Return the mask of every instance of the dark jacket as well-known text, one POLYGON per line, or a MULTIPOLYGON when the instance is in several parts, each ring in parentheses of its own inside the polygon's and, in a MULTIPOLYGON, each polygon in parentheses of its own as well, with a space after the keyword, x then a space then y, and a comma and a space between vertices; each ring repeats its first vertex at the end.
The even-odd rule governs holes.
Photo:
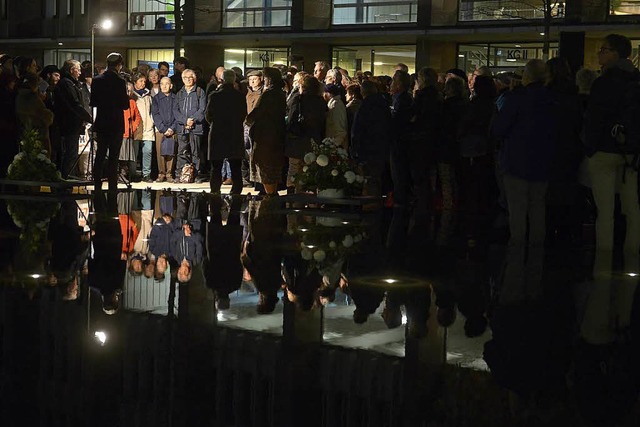
POLYGON ((107 70, 102 74, 94 78, 92 83, 91 102, 91 106, 97 108, 96 117, 93 128, 95 132, 111 134, 124 134, 124 130, 123 111, 129 108, 129 97, 127 94, 126 83, 114 70, 107 70))
POLYGON ((159 132, 164 134, 169 129, 176 131, 177 125, 174 114, 175 95, 172 92, 166 95, 160 91, 157 95, 152 98, 152 103, 151 110, 154 123, 155 126, 159 132))
POLYGON ((554 157, 557 135, 557 123, 555 101, 550 91, 540 83, 528 84, 523 90, 514 92, 506 101, 502 111, 495 118, 492 128, 492 134, 497 138, 503 139, 500 157, 502 166, 506 173, 530 181, 549 181, 551 165, 554 157))
POLYGON ((253 159, 257 162, 261 162, 276 165, 283 162, 284 154, 284 144, 286 129, 285 121, 286 109, 286 95, 280 87, 271 87, 263 92, 252 112, 248 115, 246 120, 247 124, 251 126, 250 131, 251 140, 255 142, 253 154, 253 159))
POLYGON ((209 160, 218 160, 227 158, 232 159, 239 159, 243 158, 244 152, 244 128, 243 124, 246 116, 246 102, 245 97, 230 84, 225 84, 218 90, 210 94, 208 102, 205 116, 211 127, 209 134, 209 160))
POLYGON ((173 234, 176 231, 174 222, 167 224, 162 217, 156 220, 149 235, 149 249, 150 253, 157 257, 164 254, 168 255, 171 254, 171 246, 173 234))
POLYGON ((177 92, 174 107, 174 115, 177 125, 176 133, 181 134, 185 133, 184 127, 188 118, 194 119, 195 123, 194 128, 189 131, 197 135, 203 135, 203 124, 205 120, 206 98, 205 90, 198 87, 194 86, 188 94, 184 87, 177 92))
POLYGON ((459 130, 461 119, 465 115, 469 100, 463 97, 452 97, 444 100, 443 107, 442 128, 438 146, 438 158, 440 162, 450 163, 457 159, 459 151, 459 130))
POLYGON ((351 156, 359 162, 363 163, 367 162, 384 163, 388 157, 390 140, 391 140, 391 115, 387 101, 381 94, 376 94, 365 97, 361 106, 355 116, 351 136, 351 156))
POLYGON ((307 94, 303 94, 291 98, 292 101, 289 110, 289 119, 287 125, 287 133, 285 147, 285 156, 292 158, 302 159, 306 153, 311 151, 311 139, 318 143, 324 139, 326 126, 326 120, 327 104, 321 97, 307 94))
POLYGON ((184 87, 184 83, 182 79, 182 73, 177 71, 170 77, 170 79, 172 83, 172 90, 174 94, 176 94, 184 87))
POLYGON ((551 181, 572 181, 576 179, 578 170, 583 156, 583 144, 581 138, 581 134, 583 123, 583 109, 576 84, 568 80, 553 83, 548 86, 556 102, 557 132, 557 143, 551 171, 551 181))
POLYGON ((494 145, 490 133, 490 126, 495 113, 495 102, 493 97, 479 97, 475 96, 468 104, 460 119, 458 127, 458 141, 459 149, 458 153, 463 157, 476 157, 486 155, 493 152, 494 145))
POLYGON ((92 118, 85 108, 83 96, 80 83, 69 74, 63 74, 54 91, 54 111, 61 136, 68 136, 79 135, 83 133, 83 123, 88 122, 92 122, 92 118))
POLYGON ((595 80, 592 86, 584 120, 584 134, 585 154, 590 157, 597 151, 619 153, 615 140, 611 135, 611 131, 619 115, 620 106, 623 101, 627 85, 634 76, 634 67, 630 60, 624 59, 604 71, 602 75, 595 80))
MULTIPOLYGON (((242 281, 243 269, 240 257, 243 240, 243 228, 240 224, 239 212, 230 212, 227 225, 222 226, 220 212, 218 208, 213 214, 210 222, 206 222, 206 239, 205 258, 203 262, 203 272, 207 286, 221 294, 227 294, 239 288, 242 281)), ((244 95, 240 94, 244 99, 244 95)))
POLYGON ((442 120, 443 100, 442 96, 435 87, 428 87, 416 91, 413 106, 414 112, 413 129, 414 139, 421 140, 425 140, 428 147, 434 147, 439 139, 441 130, 442 120))
POLYGON ((409 92, 406 91, 393 94, 392 99, 393 134, 398 142, 407 138, 411 134, 412 126, 411 121, 413 117, 413 100, 409 92))
POLYGON ((184 259, 190 261, 192 265, 197 265, 201 263, 203 256, 203 251, 202 236, 194 230, 191 236, 186 236, 182 229, 177 229, 172 236, 172 247, 171 256, 179 263, 184 259))

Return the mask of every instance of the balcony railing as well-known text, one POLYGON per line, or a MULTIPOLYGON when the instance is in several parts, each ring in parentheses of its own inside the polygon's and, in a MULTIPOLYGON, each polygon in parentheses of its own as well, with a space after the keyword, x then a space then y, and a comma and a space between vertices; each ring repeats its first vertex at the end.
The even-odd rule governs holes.
POLYGON ((383 2, 347 3, 334 3, 333 21, 333 25, 366 24, 393 23, 409 23, 417 21, 417 13, 418 7, 416 1, 381 1, 383 2))
POLYGON ((277 7, 258 7, 230 8, 225 10, 224 17, 224 28, 245 28, 268 27, 285 27, 291 25, 291 6, 281 6, 277 7))
POLYGON ((149 11, 147 12, 133 12, 130 14, 129 29, 136 31, 142 30, 146 31, 153 30, 160 31, 175 30, 175 12, 171 11, 149 11))

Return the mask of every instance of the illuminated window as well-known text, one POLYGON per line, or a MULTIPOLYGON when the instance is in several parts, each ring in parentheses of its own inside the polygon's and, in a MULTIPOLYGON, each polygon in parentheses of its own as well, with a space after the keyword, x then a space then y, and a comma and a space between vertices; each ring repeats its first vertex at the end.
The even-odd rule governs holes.
POLYGON ((361 0, 334 0, 333 7, 333 25, 364 24, 373 24, 384 23, 388 24, 399 23, 411 23, 417 21, 417 0, 404 0, 396 1, 374 0, 363 1, 361 0))
POLYGON ((292 0, 224 0, 225 7, 224 16, 224 28, 244 28, 267 27, 286 27, 291 25, 291 14, 292 0))
MULTIPOLYGON (((168 1, 128 0, 129 22, 129 30, 175 30, 175 10, 173 0, 168 1)), ((184 5, 184 0, 181 0, 181 5, 184 5)))
MULTIPOLYGON (((528 1, 516 0, 459 0, 459 21, 473 21, 516 20, 520 19, 529 20, 544 19, 545 14, 544 11, 545 5, 550 3, 544 0, 532 0, 528 1)), ((565 2, 550 2, 552 18, 563 18, 565 14, 565 2)))

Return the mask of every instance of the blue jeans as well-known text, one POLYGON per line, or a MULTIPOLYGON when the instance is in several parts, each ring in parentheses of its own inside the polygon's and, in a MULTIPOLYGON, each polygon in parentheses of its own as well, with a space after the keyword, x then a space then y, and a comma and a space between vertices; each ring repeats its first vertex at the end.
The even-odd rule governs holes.
POLYGON ((154 141, 150 140, 145 140, 141 141, 135 141, 142 145, 142 176, 147 177, 151 175, 152 158, 152 154, 154 141))

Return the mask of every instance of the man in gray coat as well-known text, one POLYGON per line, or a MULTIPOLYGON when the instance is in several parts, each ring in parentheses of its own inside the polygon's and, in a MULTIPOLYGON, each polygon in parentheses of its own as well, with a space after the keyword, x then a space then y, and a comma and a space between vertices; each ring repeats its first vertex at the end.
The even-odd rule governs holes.
POLYGON ((228 159, 231 171, 232 185, 231 194, 240 194, 243 186, 242 181, 241 163, 244 153, 244 130, 243 123, 247 113, 245 98, 234 86, 236 76, 232 70, 224 70, 223 75, 223 82, 220 88, 210 94, 205 116, 210 126, 208 151, 211 162, 210 184, 212 193, 219 193, 222 182, 221 169, 225 158, 228 159))

